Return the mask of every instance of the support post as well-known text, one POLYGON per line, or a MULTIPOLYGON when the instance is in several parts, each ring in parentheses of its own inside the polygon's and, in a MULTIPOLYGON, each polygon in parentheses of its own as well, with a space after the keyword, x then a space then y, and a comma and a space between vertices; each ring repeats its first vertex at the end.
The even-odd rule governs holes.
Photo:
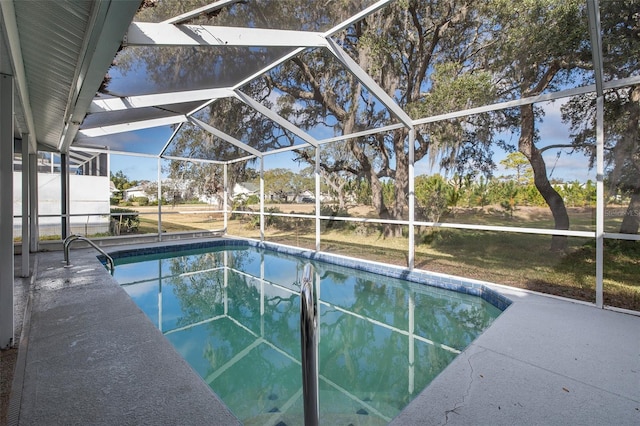
POLYGON ((29 145, 29 134, 22 134, 22 166, 21 211, 22 218, 21 233, 22 242, 21 243, 21 277, 30 277, 29 268, 30 264, 29 259, 30 228, 29 224, 30 220, 29 216, 30 208, 29 204, 30 202, 29 192, 30 188, 29 180, 30 176, 29 145))
POLYGON ((39 251, 39 224, 38 189, 38 158, 37 151, 33 153, 29 154, 29 164, 30 162, 29 172, 30 176, 29 181, 29 197, 30 235, 31 240, 30 243, 30 250, 33 254, 39 251))
POLYGON ((604 254, 604 96, 597 96, 596 125, 596 305, 599 309, 604 307, 603 286, 604 254))
POLYGON ((223 175, 223 208, 224 212, 223 221, 224 234, 227 235, 228 225, 228 165, 226 162, 223 167, 224 172, 223 175))
POLYGON ((69 215, 70 211, 70 202, 69 197, 70 197, 69 174, 69 156, 65 153, 60 153, 61 165, 60 169, 61 179, 61 238, 63 241, 71 234, 70 229, 70 219, 69 215))
POLYGON ((158 204, 158 241, 162 241, 162 193, 161 170, 161 161, 162 161, 160 157, 158 157, 157 166, 157 186, 158 190, 157 194, 158 204))
POLYGON ((316 237, 315 244, 315 248, 316 252, 320 252, 321 239, 320 206, 320 189, 321 185, 320 180, 320 148, 318 145, 315 149, 315 167, 314 171, 315 183, 315 233, 316 237))
POLYGON ((415 265, 415 183, 415 170, 414 166, 415 158, 415 128, 412 127, 409 131, 408 150, 409 161, 408 168, 408 180, 409 192, 408 196, 409 212, 408 247, 408 252, 407 265, 410 270, 413 270, 415 265))
POLYGON ((260 241, 264 243, 265 237, 265 228, 264 205, 264 157, 261 156, 260 159, 260 241))
POLYGON ((0 250, 3 254, 0 258, 0 348, 4 349, 12 346, 14 342, 14 258, 13 235, 13 150, 14 146, 13 131, 13 100, 14 80, 12 76, 0 75, 0 185, 3 189, 0 193, 0 250))
POLYGON ((589 29, 592 48, 592 60, 593 64, 597 99, 596 108, 596 272, 596 307, 604 308, 603 286, 604 254, 604 127, 603 54, 600 21, 600 16, 598 0, 587 0, 586 5, 587 6, 589 29))

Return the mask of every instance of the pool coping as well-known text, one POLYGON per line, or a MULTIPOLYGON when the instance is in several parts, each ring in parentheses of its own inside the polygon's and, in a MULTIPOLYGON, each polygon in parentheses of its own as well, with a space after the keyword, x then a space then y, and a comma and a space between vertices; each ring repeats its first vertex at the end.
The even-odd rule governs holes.
MULTIPOLYGON (((15 383, 11 404, 18 409, 12 424, 66 424, 240 424, 197 374, 190 369, 162 334, 133 303, 101 264, 92 250, 74 250, 71 258, 79 267, 62 268, 62 252, 38 253, 39 267, 29 305, 32 311, 19 356, 23 358, 22 383, 15 383), (155 384, 131 382, 126 375, 108 376, 109 368, 124 368, 134 376, 150 371, 161 376, 155 384), (113 339, 91 339, 96 329, 109 329, 112 321, 100 321, 105 318, 122 321, 108 331, 113 339), (98 411, 84 400, 96 394, 105 406, 98 411), (89 364, 106 366, 101 371, 83 370, 88 374, 77 374, 89 364), (185 394, 194 397, 192 410, 184 410, 185 394), (77 296, 91 306, 78 312, 77 296), (168 369, 163 357, 180 358, 168 369), (142 342, 132 337, 126 344, 118 341, 133 333, 140 337, 142 342), (105 386, 122 392, 103 395, 105 386), (98 360, 87 360, 87 354, 99 354, 98 360), (146 391, 144 397, 136 398, 142 388, 146 391), (131 363, 132 353, 138 361, 131 363)), ((477 282, 511 300, 511 305, 425 389, 392 421, 391 425, 446 424, 611 424, 640 424, 640 343, 640 317, 596 308, 590 305, 489 283, 477 282)), ((148 243, 138 247, 180 246, 183 242, 148 243)))
MULTIPOLYGON (((411 270, 395 265, 386 264, 329 253, 320 252, 276 243, 266 242, 250 239, 225 237, 220 239, 195 242, 183 242, 151 248, 127 248, 114 251, 109 254, 114 260, 127 257, 170 252, 178 250, 189 250, 228 246, 233 247, 253 247, 264 249, 305 259, 318 261, 393 278, 479 297, 502 311, 509 307, 511 300, 490 287, 491 283, 482 281, 421 270, 411 270)), ((107 259, 102 254, 97 257, 104 263, 107 259)))

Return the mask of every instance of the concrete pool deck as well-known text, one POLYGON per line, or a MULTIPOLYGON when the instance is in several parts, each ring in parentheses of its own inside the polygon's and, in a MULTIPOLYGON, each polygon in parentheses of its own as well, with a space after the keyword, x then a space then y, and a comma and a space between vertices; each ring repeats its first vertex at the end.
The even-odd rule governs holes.
MULTIPOLYGON (((72 267, 64 268, 62 251, 39 253, 34 256, 36 275, 30 290, 14 380, 8 425, 77 424, 229 425, 240 424, 219 399, 177 353, 161 333, 117 284, 97 259, 95 250, 73 249, 71 255, 72 267)), ((513 304, 415 399, 391 424, 396 425, 572 425, 640 425, 640 316, 599 309, 592 306, 496 285, 496 290, 513 300, 513 304)))

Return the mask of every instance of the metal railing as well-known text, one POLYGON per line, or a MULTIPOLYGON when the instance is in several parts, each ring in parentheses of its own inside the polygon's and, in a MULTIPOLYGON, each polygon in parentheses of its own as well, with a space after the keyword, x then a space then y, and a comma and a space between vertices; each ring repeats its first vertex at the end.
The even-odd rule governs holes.
POLYGON ((300 320, 301 344, 302 373, 305 426, 317 426, 319 422, 318 374, 318 366, 317 305, 314 289, 313 279, 314 267, 310 264, 306 264, 304 269, 300 294, 301 307, 300 320))
POLYGON ((80 240, 86 242, 98 251, 105 257, 107 262, 107 267, 112 275, 115 267, 114 262, 112 257, 106 253, 103 249, 98 246, 91 240, 81 235, 76 234, 72 234, 65 239, 63 243, 64 253, 64 259, 66 266, 71 266, 69 260, 69 252, 70 246, 72 242, 80 240))

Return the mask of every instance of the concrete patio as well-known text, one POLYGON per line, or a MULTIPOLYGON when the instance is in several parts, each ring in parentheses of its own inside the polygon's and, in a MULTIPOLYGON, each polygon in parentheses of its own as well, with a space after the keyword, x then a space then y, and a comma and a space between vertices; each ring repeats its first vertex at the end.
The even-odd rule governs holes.
MULTIPOLYGON (((72 252, 73 267, 64 268, 62 251, 42 253, 33 256, 36 273, 27 305, 8 418, 8 425, 78 424, 221 425, 240 424, 235 417, 181 358, 164 337, 117 284, 96 258, 96 251, 79 249, 72 252)), ((589 305, 498 286, 494 287, 515 302, 393 421, 392 425, 572 425, 640 425, 640 316, 598 309, 589 305)))

